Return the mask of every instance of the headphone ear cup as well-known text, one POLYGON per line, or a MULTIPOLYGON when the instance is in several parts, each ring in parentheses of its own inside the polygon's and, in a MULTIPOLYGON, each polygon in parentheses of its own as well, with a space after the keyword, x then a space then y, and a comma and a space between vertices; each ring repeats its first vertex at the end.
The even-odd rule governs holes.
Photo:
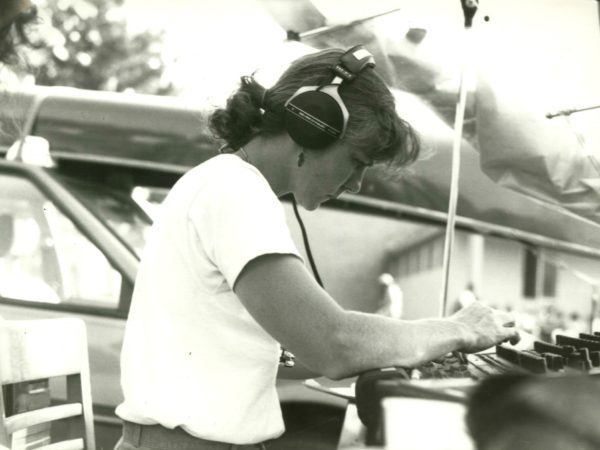
POLYGON ((300 146, 311 149, 320 149, 330 145, 341 136, 344 128, 344 116, 342 108, 337 99, 327 93, 316 90, 309 90, 295 95, 285 104, 285 126, 290 137, 300 146))

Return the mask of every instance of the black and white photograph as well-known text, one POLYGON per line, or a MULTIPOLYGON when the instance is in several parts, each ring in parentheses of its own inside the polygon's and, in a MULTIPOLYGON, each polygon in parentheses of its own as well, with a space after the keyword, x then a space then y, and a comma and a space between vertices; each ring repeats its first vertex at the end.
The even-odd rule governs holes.
POLYGON ((600 75, 600 0, 0 0, 0 450, 600 450, 600 75))

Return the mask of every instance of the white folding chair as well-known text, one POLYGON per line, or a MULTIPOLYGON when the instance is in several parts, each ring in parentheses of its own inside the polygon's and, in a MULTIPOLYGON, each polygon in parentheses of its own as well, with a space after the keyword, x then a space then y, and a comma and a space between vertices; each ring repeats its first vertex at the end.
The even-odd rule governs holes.
POLYGON ((80 319, 66 318, 19 321, 0 321, 0 429, 0 450, 3 446, 13 450, 43 449, 48 450, 95 450, 92 405, 86 330, 84 322, 80 319), (56 396, 62 399, 57 402, 51 390, 55 384, 60 391, 64 385, 67 389, 56 396), (60 428, 60 441, 52 442, 55 434, 53 424, 60 428))

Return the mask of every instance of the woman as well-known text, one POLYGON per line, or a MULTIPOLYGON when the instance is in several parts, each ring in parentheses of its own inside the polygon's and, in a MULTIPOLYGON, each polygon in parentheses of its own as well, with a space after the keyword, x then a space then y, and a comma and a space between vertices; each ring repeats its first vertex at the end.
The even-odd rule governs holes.
POLYGON ((244 78, 238 91, 210 118, 213 131, 227 142, 226 154, 219 155, 192 169, 173 188, 165 202, 139 270, 122 353, 122 384, 126 401, 116 409, 125 424, 120 450, 134 447, 175 448, 175 441, 191 442, 189 448, 262 448, 260 443, 283 434, 284 428, 275 386, 281 344, 292 351, 308 369, 337 380, 369 369, 390 366, 414 366, 455 350, 475 351, 516 336, 516 329, 504 326, 508 318, 478 303, 447 319, 404 321, 342 309, 310 275, 292 241, 278 197, 289 193, 308 211, 345 191, 358 192, 366 169, 376 162, 400 167, 418 158, 418 141, 411 127, 396 115, 393 95, 368 62, 370 56, 357 52, 362 67, 352 81, 343 81, 337 88, 350 115, 342 135, 318 151, 301 145, 302 133, 290 136, 290 101, 300 87, 329 85, 339 74, 331 70, 350 54, 339 50, 327 50, 295 60, 272 88, 266 91, 251 78, 244 78))

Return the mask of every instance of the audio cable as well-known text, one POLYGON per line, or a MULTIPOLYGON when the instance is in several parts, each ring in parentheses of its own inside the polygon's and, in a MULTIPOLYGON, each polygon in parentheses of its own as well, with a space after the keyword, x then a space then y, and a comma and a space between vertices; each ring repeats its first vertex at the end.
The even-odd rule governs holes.
POLYGON ((303 222, 300 216, 295 198, 292 196, 291 198, 294 212, 302 233, 303 241, 307 256, 314 276, 318 284, 324 289, 324 286, 316 266, 314 259, 312 255, 307 233, 303 222))
MULTIPOLYGON (((295 216, 297 220, 301 230, 304 245, 307 256, 316 281, 323 289, 324 287, 319 274, 311 251, 307 233, 303 222, 300 216, 295 199, 292 194, 291 199, 295 216)), ((281 352, 279 362, 279 364, 285 367, 293 367, 295 363, 295 356, 283 347, 281 347, 281 352)))

